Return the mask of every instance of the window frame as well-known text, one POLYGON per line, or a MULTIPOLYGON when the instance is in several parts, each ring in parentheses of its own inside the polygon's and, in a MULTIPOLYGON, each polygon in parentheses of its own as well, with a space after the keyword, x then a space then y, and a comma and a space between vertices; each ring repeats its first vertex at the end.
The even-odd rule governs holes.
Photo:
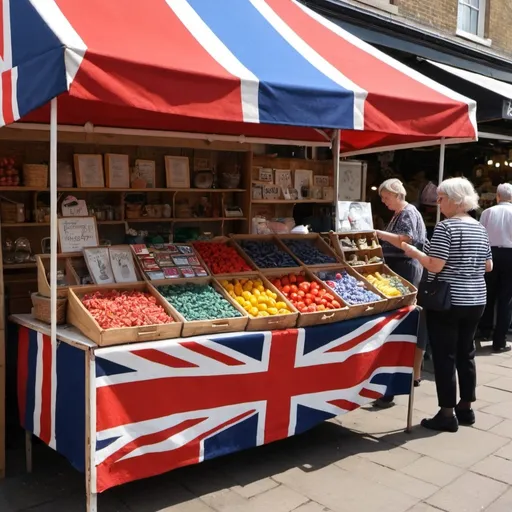
POLYGON ((480 39, 485 40, 485 31, 487 7, 487 0, 479 0, 479 6, 475 7, 470 4, 470 0, 458 0, 457 25, 457 31, 465 34, 469 34, 480 39), (476 33, 465 31, 461 26, 461 19, 460 15, 462 7, 467 7, 471 10, 475 10, 478 14, 477 29, 476 33))

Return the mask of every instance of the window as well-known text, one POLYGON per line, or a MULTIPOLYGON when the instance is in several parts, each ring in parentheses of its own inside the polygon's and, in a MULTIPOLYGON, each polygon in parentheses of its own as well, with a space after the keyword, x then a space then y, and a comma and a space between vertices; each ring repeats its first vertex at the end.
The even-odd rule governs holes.
POLYGON ((485 30, 485 14, 486 0, 458 0, 458 29, 462 32, 483 38, 485 30))

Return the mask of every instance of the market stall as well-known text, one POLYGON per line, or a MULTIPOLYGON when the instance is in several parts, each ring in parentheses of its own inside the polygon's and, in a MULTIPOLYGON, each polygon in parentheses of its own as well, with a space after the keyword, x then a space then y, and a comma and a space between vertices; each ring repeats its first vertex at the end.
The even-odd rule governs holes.
MULTIPOLYGON (((156 414, 161 426, 142 435, 146 449, 138 438, 115 440, 118 425, 108 421, 98 399, 112 390, 118 375, 136 374, 145 382, 156 367, 165 366, 174 389, 176 374, 190 372, 192 387, 199 386, 205 361, 183 359, 170 352, 186 350, 215 361, 215 372, 224 364, 241 380, 246 366, 275 354, 292 370, 285 376, 270 372, 269 386, 293 375, 298 378, 302 364, 324 364, 316 359, 332 342, 332 367, 340 384, 326 373, 322 386, 303 389, 302 394, 314 394, 311 404, 295 404, 295 391, 285 387, 301 419, 268 426, 268 435, 257 426, 255 445, 304 430, 324 418, 352 409, 388 391, 409 393, 417 315, 410 307, 393 312, 388 298, 336 255, 328 268, 304 262, 305 254, 291 256, 292 267, 263 266, 240 239, 233 238, 233 248, 239 248, 253 264, 250 277, 213 275, 181 274, 182 279, 203 279, 200 286, 208 286, 238 313, 230 317, 194 319, 176 308, 175 300, 140 264, 143 292, 155 291, 174 333, 150 325, 130 337, 114 336, 115 347, 98 348, 108 328, 101 330, 95 344, 68 327, 57 327, 58 300, 58 241, 61 249, 57 192, 92 193, 102 189, 99 164, 121 154, 140 174, 109 193, 146 192, 149 178, 135 160, 155 160, 162 171, 149 188, 158 193, 173 194, 172 200, 152 204, 155 222, 200 219, 178 215, 177 193, 197 194, 198 185, 187 181, 187 172, 166 159, 185 156, 167 151, 149 158, 140 145, 237 152, 238 156, 231 164, 242 178, 240 189, 212 187, 211 195, 239 194, 238 199, 221 199, 215 216, 213 204, 201 203, 200 220, 223 223, 215 234, 250 234, 253 202, 290 204, 309 199, 285 198, 253 199, 253 143, 267 143, 333 147, 335 157, 328 176, 324 160, 306 168, 312 175, 327 176, 331 199, 316 199, 329 205, 337 196, 338 150, 377 148, 390 143, 436 144, 441 139, 470 141, 475 138, 475 104, 397 63, 295 2, 287 0, 233 1, 220 17, 210 1, 132 3, 117 9, 99 0, 84 6, 68 0, 45 3, 24 0, 11 11, 11 34, 31 32, 33 41, 21 44, 14 36, 4 58, 3 83, 12 85, 4 107, 4 124, 23 120, 3 130, 5 140, 46 141, 49 121, 49 210, 42 216, 50 234, 51 257, 49 262, 50 328, 23 316, 13 315, 13 321, 25 327, 20 332, 19 393, 23 425, 87 472, 88 510, 96 510, 96 493, 119 483, 143 477, 150 473, 125 475, 124 462, 118 467, 126 479, 102 481, 95 469, 116 459, 98 457, 119 446, 128 453, 158 453, 160 443, 175 443, 182 428, 189 428, 193 447, 183 444, 174 462, 157 464, 158 472, 202 460, 206 443, 211 457, 246 446, 248 435, 241 442, 227 426, 256 422, 256 412, 240 411, 239 416, 224 416, 222 440, 210 443, 210 430, 200 430, 198 417, 179 416, 166 423, 156 414), (297 271, 328 294, 322 276, 339 288, 328 312, 302 309, 301 301, 275 299, 286 292, 281 278, 297 271), (57 426, 59 401, 71 389, 79 397, 84 388, 85 413, 77 410, 77 438, 69 441, 57 426), (286 305, 267 315, 242 295, 230 296, 230 279, 260 281, 267 298, 286 305), (71 152, 77 187, 57 187, 58 140, 75 146, 71 152), (362 282, 374 300, 351 305, 343 297, 344 280, 362 282), (85 368, 85 374, 59 375, 59 353, 85 368), (343 361, 360 390, 347 394, 337 370, 343 361), (149 364, 139 360, 140 371, 120 362, 145 349, 149 364), (225 205, 242 207, 241 221, 221 213, 225 205), (334 404, 320 405, 317 393, 334 391, 334 404), (337 338, 321 343, 322 333, 338 333, 337 338), (336 323, 303 328, 324 318, 336 323), (404 346, 397 357, 389 348, 397 342, 404 346), (212 332, 231 331, 232 335, 206 335, 205 326, 212 332), (395 369, 382 377, 373 374, 380 368, 395 369), (221 361, 210 357, 211 351, 222 351, 221 361), (289 361, 301 349, 304 361, 289 361), (80 153, 76 144, 96 146, 80 153), (171 217, 164 217, 165 205, 171 206, 171 217), (369 347, 385 347, 368 356, 369 347), (118 151, 120 144, 138 149, 118 151), (51 379, 42 379, 44 365, 51 379), (224 222, 235 223, 224 230, 224 222)), ((75 282, 68 295, 68 317, 79 330, 92 323, 83 309, 83 283, 75 282)), ((123 201, 119 219, 107 220, 95 215, 99 227, 132 222, 140 221, 138 205, 128 209, 123 201)), ((228 395, 229 401, 216 393, 218 407, 236 407, 240 400, 228 395)), ((265 395, 252 396, 258 416, 265 395)), ((185 155, 200 172, 200 155, 185 155)), ((23 188, 11 182, 5 185, 11 193, 23 188)), ((96 285, 96 291, 103 294, 113 285, 96 285)), ((168 416, 185 413, 179 409, 160 412, 168 416)), ((15 165, 33 163, 19 159, 15 165)))

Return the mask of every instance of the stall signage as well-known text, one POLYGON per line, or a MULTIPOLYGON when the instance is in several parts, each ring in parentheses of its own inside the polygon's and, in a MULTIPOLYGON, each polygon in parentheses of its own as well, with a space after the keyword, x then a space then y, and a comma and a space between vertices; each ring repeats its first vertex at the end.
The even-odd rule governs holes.
POLYGON ((505 119, 512 119, 512 99, 504 99, 502 103, 502 117, 505 119))
POLYGON ((77 252, 81 252, 84 247, 95 247, 99 245, 97 228, 96 223, 96 217, 88 217, 58 218, 58 229, 59 241, 62 253, 77 252))

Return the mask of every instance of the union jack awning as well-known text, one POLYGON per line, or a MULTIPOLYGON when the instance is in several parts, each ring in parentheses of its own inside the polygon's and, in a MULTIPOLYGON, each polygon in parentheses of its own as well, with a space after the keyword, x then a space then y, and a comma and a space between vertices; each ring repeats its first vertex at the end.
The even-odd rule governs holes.
POLYGON ((332 129, 343 129, 342 142, 344 150, 356 150, 389 145, 452 138, 472 140, 476 137, 476 104, 387 56, 294 0, 69 0, 0 0, 2 36, 0 42, 2 73, 0 127, 17 121, 48 122, 48 101, 59 95, 59 123, 81 125, 90 122, 98 126, 152 129, 322 142, 332 129))

